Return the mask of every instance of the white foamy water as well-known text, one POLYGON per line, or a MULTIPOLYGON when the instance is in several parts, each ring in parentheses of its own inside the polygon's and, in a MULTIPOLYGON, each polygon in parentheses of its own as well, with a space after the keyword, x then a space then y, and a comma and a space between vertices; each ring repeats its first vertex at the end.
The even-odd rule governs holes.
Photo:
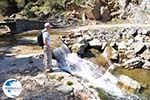
MULTIPOLYGON (((58 48, 54 50, 54 54, 56 57, 56 58, 60 64, 60 68, 72 74, 73 75, 80 77, 81 79, 85 81, 85 84, 88 83, 93 86, 99 88, 103 89, 106 92, 114 96, 117 96, 119 98, 124 98, 128 100, 129 98, 130 100, 130 96, 125 93, 118 87, 117 88, 118 79, 113 75, 109 72, 107 71, 106 70, 104 74, 104 69, 103 69, 99 67, 95 64, 94 64, 88 60, 83 59, 79 57, 76 53, 70 53, 70 52, 66 46, 65 46, 58 48)), ((133 99, 136 100, 138 99, 133 99)))
POLYGON ((65 59, 66 59, 66 63, 67 63, 70 65, 66 67, 68 67, 68 71, 74 75, 80 76, 82 78, 88 81, 89 82, 95 87, 101 88, 113 95, 121 97, 124 97, 124 93, 117 87, 118 79, 110 73, 107 70, 103 75, 103 71, 98 66, 87 60, 81 58, 76 55, 78 54, 73 53, 69 54, 68 54, 65 59))

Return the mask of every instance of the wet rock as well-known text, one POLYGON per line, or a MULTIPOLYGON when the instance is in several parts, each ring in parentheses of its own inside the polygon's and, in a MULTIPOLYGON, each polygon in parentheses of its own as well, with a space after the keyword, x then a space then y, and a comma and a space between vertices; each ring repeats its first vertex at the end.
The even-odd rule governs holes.
POLYGON ((118 82, 118 86, 124 91, 130 94, 132 94, 136 92, 140 92, 139 91, 141 87, 140 83, 134 80, 129 77, 124 75, 120 75, 118 79, 119 79, 118 82))

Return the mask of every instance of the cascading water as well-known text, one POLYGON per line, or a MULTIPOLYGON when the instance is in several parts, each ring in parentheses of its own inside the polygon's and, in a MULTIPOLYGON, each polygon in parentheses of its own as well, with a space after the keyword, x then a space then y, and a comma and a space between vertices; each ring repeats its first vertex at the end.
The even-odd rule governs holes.
POLYGON ((87 60, 81 58, 75 53, 70 53, 70 51, 67 46, 63 44, 61 47, 54 49, 54 51, 53 52, 56 58, 60 65, 60 69, 61 69, 72 74, 73 75, 80 77, 83 81, 84 79, 85 84, 87 83, 95 87, 103 89, 106 92, 114 96, 118 97, 117 100, 120 98, 127 100, 136 100, 138 99, 135 99, 139 97, 135 96, 134 97, 134 99, 131 99, 134 96, 129 95, 128 95, 122 91, 118 86, 117 88, 118 79, 109 72, 107 71, 106 70, 104 74, 104 70, 91 62, 87 60))

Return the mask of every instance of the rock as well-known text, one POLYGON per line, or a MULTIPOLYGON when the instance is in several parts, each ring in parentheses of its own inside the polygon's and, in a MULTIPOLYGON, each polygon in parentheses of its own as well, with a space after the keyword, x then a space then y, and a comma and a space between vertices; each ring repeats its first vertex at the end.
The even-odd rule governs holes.
POLYGON ((105 6, 101 7, 101 12, 100 10, 101 14, 101 17, 102 21, 105 21, 103 22, 111 20, 110 10, 109 10, 107 6, 105 7, 103 7, 105 6))
MULTIPOLYGON (((129 46, 133 44, 134 43, 134 39, 128 39, 127 44, 127 46, 129 46)), ((128 49, 128 48, 127 47, 127 49, 128 49)))
POLYGON ((141 68, 143 64, 142 59, 139 57, 135 57, 137 58, 132 58, 126 61, 125 61, 123 65, 126 67, 124 68, 132 68, 130 69, 137 68, 141 68))
POLYGON ((133 51, 129 46, 129 49, 125 51, 125 55, 127 59, 132 59, 130 58, 136 57, 136 55, 134 51, 134 49, 133 51), (130 48, 131 50, 129 50, 130 48))
POLYGON ((45 74, 41 73, 39 74, 32 79, 32 80, 36 81, 36 84, 43 86, 48 83, 48 80, 45 74))
POLYGON ((89 100, 90 96, 86 93, 82 91, 74 91, 75 96, 80 98, 82 100, 89 100))
POLYGON ((143 42, 139 41, 140 42, 136 42, 133 44, 134 50, 136 54, 140 54, 144 52, 145 51, 147 47, 146 46, 143 42))
POLYGON ((140 57, 146 59, 144 60, 149 60, 150 58, 150 49, 146 49, 141 55, 140 53, 140 57))
POLYGON ((102 54, 103 56, 107 61, 108 62, 110 62, 110 60, 114 62, 118 62, 119 60, 119 58, 118 51, 116 50, 108 44, 107 44, 102 54))
POLYGON ((143 0, 140 6, 144 12, 150 12, 150 7, 149 4, 150 6, 150 1, 148 0, 143 0))
POLYGON ((94 38, 91 36, 87 35, 83 35, 83 37, 86 41, 90 41, 94 38))
POLYGON ((150 30, 148 31, 147 31, 145 35, 148 36, 150 36, 150 30))
POLYGON ((144 39, 143 40, 144 37, 140 34, 139 34, 133 39, 136 41, 143 41, 144 39))
POLYGON ((137 34, 138 29, 136 28, 131 28, 128 33, 129 34, 131 34, 134 38, 138 33, 137 34))
POLYGON ((102 46, 102 44, 98 39, 94 39, 90 41, 89 42, 89 46, 95 48, 100 48, 101 50, 102 46))
POLYGON ((59 65, 57 61, 58 60, 52 59, 52 63, 53 67, 59 67, 59 65))
POLYGON ((126 45, 124 41, 123 41, 119 43, 118 44, 118 50, 126 50, 126 45))
POLYGON ((120 75, 118 79, 118 86, 124 91, 128 93, 132 94, 136 92, 140 92, 139 91, 141 87, 140 83, 134 80, 129 77, 124 75, 120 75))
POLYGON ((71 94, 69 93, 73 92, 73 88, 68 86, 61 85, 55 88, 57 89, 57 90, 65 94, 71 94))
POLYGON ((79 55, 83 55, 86 47, 87 47, 87 44, 83 44, 75 43, 77 44, 73 44, 71 48, 71 51, 79 54, 79 55))
POLYGON ((119 0, 119 4, 122 9, 125 9, 128 5, 129 1, 128 3, 129 0, 119 0))
POLYGON ((146 60, 143 66, 142 67, 142 68, 150 70, 150 61, 148 61, 146 60))
POLYGON ((80 32, 75 32, 72 37, 76 38, 82 36, 82 33, 80 32))
POLYGON ((82 44, 86 43, 86 40, 82 37, 78 37, 76 43, 82 44))

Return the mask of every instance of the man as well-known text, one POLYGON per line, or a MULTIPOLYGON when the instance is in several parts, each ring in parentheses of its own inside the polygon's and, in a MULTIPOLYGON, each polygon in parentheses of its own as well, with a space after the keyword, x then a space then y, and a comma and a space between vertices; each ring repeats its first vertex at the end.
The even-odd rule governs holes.
POLYGON ((51 42, 50 35, 48 31, 49 31, 50 28, 51 30, 52 25, 51 27, 50 23, 46 22, 44 25, 44 29, 42 31, 43 40, 44 46, 44 58, 45 72, 52 72, 52 67, 51 69, 52 65, 52 52, 50 44, 51 42))

